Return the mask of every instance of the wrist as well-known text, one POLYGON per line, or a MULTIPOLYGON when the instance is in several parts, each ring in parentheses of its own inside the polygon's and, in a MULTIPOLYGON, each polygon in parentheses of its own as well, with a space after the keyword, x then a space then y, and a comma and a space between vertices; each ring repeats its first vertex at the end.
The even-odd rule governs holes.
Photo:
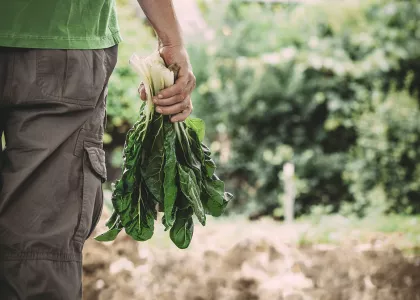
POLYGON ((182 37, 180 36, 175 36, 171 37, 165 36, 158 36, 158 48, 160 49, 164 47, 182 47, 184 46, 184 42, 182 37))
POLYGON ((184 47, 184 45, 183 41, 179 41, 163 42, 160 39, 158 42, 158 49, 167 48, 173 48, 180 47, 184 47))

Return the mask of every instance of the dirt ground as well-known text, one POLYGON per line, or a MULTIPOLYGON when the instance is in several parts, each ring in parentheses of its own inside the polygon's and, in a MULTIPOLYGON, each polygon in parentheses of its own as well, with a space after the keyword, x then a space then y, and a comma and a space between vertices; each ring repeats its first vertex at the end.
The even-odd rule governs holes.
MULTIPOLYGON (((122 233, 113 243, 100 243, 91 239, 86 243, 84 258, 84 300, 282 300, 420 300, 420 256, 406 257, 385 238, 375 237, 371 242, 363 244, 353 241, 339 246, 323 245, 297 247, 300 232, 305 229, 298 226, 288 226, 265 220, 254 222, 237 219, 220 222, 211 221, 206 227, 196 226, 192 244, 187 250, 178 250, 169 239, 168 234, 158 225, 153 240, 143 243, 136 243, 122 233)), ((105 213, 95 233, 104 232, 105 213)))

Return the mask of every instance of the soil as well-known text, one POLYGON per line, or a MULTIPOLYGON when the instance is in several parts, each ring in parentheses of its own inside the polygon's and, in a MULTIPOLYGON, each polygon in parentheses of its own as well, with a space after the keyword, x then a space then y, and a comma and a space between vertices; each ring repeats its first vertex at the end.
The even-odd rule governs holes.
MULTIPOLYGON (((263 220, 255 222, 236 220, 211 223, 205 227, 196 226, 192 244, 187 250, 178 250, 170 240, 168 234, 159 225, 151 241, 139 243, 121 233, 115 242, 99 243, 92 239, 87 241, 84 254, 84 300, 283 300, 420 300, 420 256, 406 256, 384 237, 374 237, 371 242, 362 244, 354 241, 340 245, 315 245, 303 247, 297 246, 298 233, 304 229, 297 226, 287 226, 273 221, 263 220)), ((105 231, 106 212, 94 234, 105 231)))

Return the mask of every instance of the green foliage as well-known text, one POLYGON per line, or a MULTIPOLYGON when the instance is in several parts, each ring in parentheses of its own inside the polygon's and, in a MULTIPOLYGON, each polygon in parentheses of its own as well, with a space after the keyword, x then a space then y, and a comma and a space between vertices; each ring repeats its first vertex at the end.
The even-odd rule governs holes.
MULTIPOLYGON (((281 173, 283 164, 288 161, 295 163, 298 183, 297 213, 308 212, 312 204, 329 204, 336 211, 346 203, 353 203, 349 209, 363 214, 369 206, 380 206, 383 211, 420 212, 416 199, 420 188, 416 181, 419 158, 415 151, 420 135, 418 128, 418 93, 420 70, 420 48, 415 46, 420 36, 420 4, 414 1, 346 1, 335 4, 302 5, 298 7, 250 5, 234 2, 214 7, 214 13, 209 15, 210 27, 215 28, 215 37, 210 41, 193 44, 190 51, 198 81, 194 111, 207 122, 207 135, 212 139, 221 140, 226 134, 230 139, 228 163, 221 163, 223 175, 230 177, 229 183, 235 190, 237 208, 242 209, 250 202, 258 207, 276 203, 282 191, 281 173), (401 110, 400 105, 407 105, 407 109, 401 110), (384 132, 376 132, 380 126, 384 132), (412 77, 406 85, 408 76, 412 77)), ((217 142, 213 146, 223 156, 223 150, 217 142)))
POLYGON ((139 242, 150 239, 154 233, 154 222, 157 218, 156 206, 165 213, 162 222, 166 230, 170 229, 170 237, 177 247, 184 249, 189 246, 193 233, 193 216, 194 214, 202 225, 206 225, 206 214, 214 216, 221 215, 232 195, 225 192, 224 183, 214 174, 215 164, 211 158, 209 149, 201 142, 203 138, 205 125, 202 120, 195 118, 188 119, 184 122, 171 123, 169 117, 157 113, 152 100, 161 90, 170 86, 174 83, 174 73, 165 67, 164 62, 157 51, 143 60, 135 56, 130 61, 133 66, 139 73, 143 81, 148 99, 141 107, 138 121, 134 125, 127 134, 124 150, 124 158, 123 171, 120 179, 116 182, 112 196, 113 214, 107 223, 108 231, 97 237, 98 241, 107 241, 115 239, 119 232, 124 228, 126 233, 139 242))
POLYGON ((366 207, 377 210, 397 210, 405 213, 420 212, 418 201, 420 194, 420 184, 419 180, 420 170, 420 154, 418 150, 420 145, 420 115, 418 99, 414 98, 405 90, 400 92, 392 91, 386 95, 380 94, 373 98, 374 109, 362 112, 357 121, 357 130, 358 138, 356 143, 350 151, 350 158, 343 176, 350 184, 350 189, 356 200, 354 208, 360 211, 366 207))
MULTIPOLYGON (((418 148, 420 138, 419 123, 420 51, 420 2, 413 0, 404 1, 386 0, 352 1, 346 1, 299 5, 277 4, 251 4, 240 1, 200 2, 211 32, 189 42, 189 51, 197 81, 197 88, 193 95, 195 114, 207 123, 205 142, 209 144, 228 189, 234 191, 235 199, 231 208, 240 211, 275 206, 283 193, 282 168, 286 162, 294 162, 296 171, 297 195, 297 214, 313 211, 312 206, 328 205, 329 211, 340 211, 347 214, 370 215, 393 211, 407 213, 420 213, 418 200, 420 189, 418 179, 420 174, 418 148)), ((133 47, 149 52, 153 45, 138 45, 138 33, 128 29, 122 49, 120 62, 110 82, 108 102, 108 128, 110 148, 121 146, 125 133, 136 119, 139 105, 136 79, 125 63, 133 47)), ((153 35, 149 28, 128 16, 128 9, 124 8, 119 10, 123 28, 138 28, 143 41, 153 41, 153 35)), ((211 159, 206 167, 211 175, 214 171, 214 163, 211 159)), ((190 226, 184 222, 179 228, 190 226)), ((219 206, 217 202, 207 205, 219 206)))

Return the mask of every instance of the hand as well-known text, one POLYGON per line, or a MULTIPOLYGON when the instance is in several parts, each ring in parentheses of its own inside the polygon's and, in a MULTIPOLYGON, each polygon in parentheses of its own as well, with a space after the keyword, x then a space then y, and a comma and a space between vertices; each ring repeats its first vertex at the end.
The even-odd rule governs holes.
MULTIPOLYGON (((193 109, 191 98, 191 94, 196 84, 196 80, 194 75, 192 69, 186 49, 182 46, 162 46, 159 51, 167 66, 173 64, 177 64, 179 67, 178 76, 174 85, 163 90, 158 95, 158 97, 154 97, 153 101, 156 107, 156 111, 164 115, 171 115, 171 122, 180 122, 185 120, 191 113, 193 109)), ((144 87, 140 85, 140 95, 142 100, 146 100, 146 93, 144 87)))

